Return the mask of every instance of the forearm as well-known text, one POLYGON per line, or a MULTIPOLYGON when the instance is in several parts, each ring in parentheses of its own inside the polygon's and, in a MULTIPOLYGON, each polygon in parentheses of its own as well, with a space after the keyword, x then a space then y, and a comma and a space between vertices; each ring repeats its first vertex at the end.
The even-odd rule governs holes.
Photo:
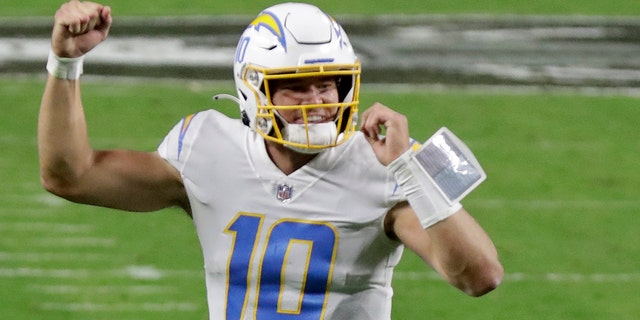
POLYGON ((475 296, 483 295, 497 287, 501 280, 504 271, 498 259, 498 253, 491 239, 476 221, 463 208, 461 210, 444 220, 426 229, 430 242, 432 260, 434 267, 448 282, 470 295, 475 296))
POLYGON ((78 80, 59 79, 49 75, 41 102, 38 124, 38 142, 42 182, 47 188, 73 183, 90 165, 92 154, 88 139, 85 119, 80 97, 80 85, 78 80))

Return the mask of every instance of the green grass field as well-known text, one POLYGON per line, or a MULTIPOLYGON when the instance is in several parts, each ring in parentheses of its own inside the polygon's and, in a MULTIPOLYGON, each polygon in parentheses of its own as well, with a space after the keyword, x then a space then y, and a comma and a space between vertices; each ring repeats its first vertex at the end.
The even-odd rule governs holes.
MULTIPOLYGON (((585 319, 637 319, 640 309, 635 299, 640 282, 640 244, 638 240, 640 173, 637 164, 640 147, 637 122, 640 117, 640 98, 614 95, 583 95, 576 92, 491 93, 469 90, 416 88, 402 92, 364 85, 362 107, 379 100, 409 115, 412 136, 423 140, 444 124, 453 130, 474 150, 490 178, 463 202, 494 239, 507 273, 503 285, 483 298, 469 298, 435 277, 410 252, 406 252, 395 278, 394 319, 585 319)), ((0 144, 4 153, 0 161, 0 307, 4 320, 111 319, 207 319, 200 250, 189 218, 175 210, 144 214, 134 214, 72 204, 48 195, 39 185, 36 144, 36 121, 43 78, 0 78, 4 117, 0 117, 0 144)), ((234 106, 210 102, 210 94, 232 91, 228 85, 198 82, 133 82, 93 80, 83 86, 92 143, 97 149, 118 147, 153 150, 168 129, 185 114, 213 106, 233 116, 237 113, 234 106)))
MULTIPOLYGON (((514 92, 459 89, 407 88, 397 91, 392 88, 363 85, 362 109, 378 100, 410 116, 412 137, 423 140, 444 124, 458 134, 475 152, 490 178, 467 198, 463 203, 491 235, 499 251, 506 273, 502 286, 483 298, 470 298, 450 287, 422 265, 410 252, 406 252, 394 278, 395 295, 393 316, 395 320, 441 319, 520 320, 636 320, 640 314, 637 293, 640 283, 640 173, 638 162, 640 155, 640 96, 550 91, 514 92)), ((144 320, 207 319, 201 252, 190 219, 175 209, 156 213, 134 214, 70 203, 45 193, 39 182, 36 135, 37 114, 44 78, 0 76, 0 95, 2 102, 0 121, 0 249, 0 318, 11 320, 144 320)), ((234 116, 237 108, 227 103, 213 104, 211 94, 233 91, 230 83, 99 80, 87 81, 83 87, 92 144, 97 148, 129 148, 153 151, 166 132, 184 115, 212 106, 234 116)), ((421 1, 357 1, 341 2, 324 0, 314 2, 334 14, 426 13, 563 14, 640 16, 640 1, 560 1, 421 1)), ((136 1, 117 0, 105 2, 113 7, 115 15, 253 14, 274 1, 186 1, 178 0, 136 1)), ((28 0, 0 3, 0 17, 52 16, 62 1, 28 0)))

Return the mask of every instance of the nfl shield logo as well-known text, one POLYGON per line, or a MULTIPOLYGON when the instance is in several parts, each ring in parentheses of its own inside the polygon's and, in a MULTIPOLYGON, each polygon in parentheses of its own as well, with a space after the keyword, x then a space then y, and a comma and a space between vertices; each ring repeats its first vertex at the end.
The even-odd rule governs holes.
POLYGON ((293 188, 292 186, 285 184, 281 184, 277 186, 277 190, 276 195, 278 200, 285 202, 291 199, 293 188))

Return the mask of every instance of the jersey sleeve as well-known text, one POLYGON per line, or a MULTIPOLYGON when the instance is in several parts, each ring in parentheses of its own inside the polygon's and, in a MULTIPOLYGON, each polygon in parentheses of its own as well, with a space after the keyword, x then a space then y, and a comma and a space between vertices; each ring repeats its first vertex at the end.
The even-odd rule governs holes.
POLYGON ((187 116, 180 120, 168 133, 158 147, 157 150, 160 156, 168 161, 181 172, 189 156, 200 125, 200 117, 198 112, 187 116))

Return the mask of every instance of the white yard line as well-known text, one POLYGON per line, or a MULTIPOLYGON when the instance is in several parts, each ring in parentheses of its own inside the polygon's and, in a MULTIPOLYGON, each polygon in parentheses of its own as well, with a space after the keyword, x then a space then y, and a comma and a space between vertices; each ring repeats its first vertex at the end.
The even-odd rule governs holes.
MULTIPOLYGON (((63 279, 78 279, 95 278, 100 272, 100 270, 80 269, 49 269, 25 267, 19 267, 15 268, 0 268, 0 278, 40 278, 63 279)), ((108 275, 104 274, 103 277, 108 275)))
POLYGON ((58 223, 52 222, 3 222, 0 226, 0 232, 14 231, 15 232, 35 232, 58 233, 89 233, 95 229, 95 226, 91 225, 83 224, 58 223))
MULTIPOLYGON (((610 199, 578 199, 574 200, 558 199, 504 199, 496 198, 491 199, 466 200, 465 203, 486 207, 496 208, 497 207, 509 207, 520 206, 531 208, 550 208, 554 209, 563 208, 597 208, 636 209, 640 209, 640 200, 610 199)), ((0 217, 5 216, 14 216, 18 217, 23 216, 28 219, 34 216, 48 215, 51 216, 51 208, 6 208, 0 208, 0 217)), ((16 200, 23 198, 25 202, 31 202, 35 199, 42 202, 44 197, 40 195, 0 195, 0 201, 6 198, 10 198, 16 200)), ((61 230, 65 228, 74 229, 78 232, 86 228, 91 228, 91 226, 79 224, 80 225, 68 224, 58 224, 52 223, 54 230, 57 229, 61 230)), ((18 222, 14 224, 19 228, 28 229, 29 222, 22 223, 18 222)), ((0 225, 0 231, 6 230, 10 230, 10 225, 4 223, 0 225)), ((34 229, 44 228, 45 224, 37 225, 30 227, 34 229)), ((53 206, 58 206, 61 204, 57 203, 53 206)))
MULTIPOLYGON (((640 282, 640 273, 593 273, 589 274, 577 273, 558 273, 554 272, 542 273, 531 273, 516 272, 505 274, 503 282, 542 282, 555 283, 564 282, 587 283, 631 283, 640 282)), ((417 280, 428 281, 442 281, 439 275, 434 272, 411 272, 401 271, 394 273, 394 280, 407 281, 405 280, 413 281, 417 280)))
POLYGON ((26 289, 33 292, 57 295, 99 294, 106 294, 125 293, 135 295, 155 295, 172 293, 176 291, 175 287, 163 285, 99 285, 94 286, 88 285, 39 285, 35 284, 30 286, 26 289))
POLYGON ((116 312, 158 312, 181 311, 188 312, 197 310, 201 307, 197 304, 189 302, 146 303, 96 303, 92 302, 72 303, 45 302, 39 305, 42 310, 55 311, 80 312, 107 312, 111 313, 116 312))
POLYGON ((32 188, 30 187, 31 190, 20 193, 6 193, 0 194, 0 199, 4 202, 10 202, 8 203, 4 203, 2 208, 0 208, 0 215, 9 215, 13 214, 20 215, 25 212, 34 211, 44 211, 71 205, 71 202, 43 191, 42 187, 32 188), (20 202, 20 205, 13 205, 14 202, 20 202))
POLYGON ((466 84, 453 85, 439 84, 417 84, 395 83, 368 83, 362 85, 362 94, 366 95, 366 92, 405 94, 440 92, 462 91, 469 94, 490 95, 499 95, 510 94, 527 96, 528 95, 548 94, 559 95, 574 95, 600 97, 605 96, 623 96, 640 98, 640 88, 636 87, 586 87, 564 86, 526 85, 488 85, 466 84))
MULTIPOLYGON (((640 209, 640 201, 636 200, 563 200, 545 199, 529 200, 507 199, 480 199, 476 200, 468 200, 463 203, 474 206, 489 208, 509 208, 546 209, 596 209, 601 208, 623 210, 640 209)), ((552 213, 557 215, 557 212, 552 213)), ((574 215, 574 212, 569 213, 574 215)))
POLYGON ((54 269, 31 267, 26 266, 24 267, 0 267, 0 278, 40 278, 63 279, 109 279, 113 278, 122 279, 153 280, 158 280, 166 278, 179 278, 192 277, 197 278, 204 277, 204 271, 198 270, 176 270, 158 269, 152 266, 129 266, 119 269, 88 269, 84 268, 66 269, 67 268, 54 269))
MULTIPOLYGON (((24 206, 12 206, 3 204, 3 206, 0 210, 0 218, 6 217, 15 218, 21 218, 27 221, 31 221, 45 219, 59 219, 61 215, 52 215, 52 208, 39 208, 29 207, 28 200, 24 200, 25 204, 24 206)), ((4 197, 0 196, 0 202, 3 202, 4 197)))
POLYGON ((85 247, 108 248, 116 247, 117 241, 115 238, 98 237, 38 237, 40 238, 21 239, 0 238, 0 245, 13 248, 30 247, 50 248, 61 247, 85 247))
MULTIPOLYGON (((70 279, 89 278, 93 279, 124 278, 154 280, 169 278, 178 278, 191 277, 196 278, 203 277, 203 271, 197 270, 174 270, 160 269, 150 266, 131 266, 121 269, 51 269, 23 267, 19 268, 0 268, 0 278, 39 278, 70 279)), ((599 283, 608 282, 623 283, 640 282, 640 273, 635 272, 621 273, 565 273, 553 272, 535 273, 514 272, 505 274, 504 282, 516 282, 539 281, 552 283, 565 282, 599 283)), ((393 279, 401 281, 410 280, 433 281, 443 281, 436 272, 395 271, 393 279)))
POLYGON ((5 261, 36 263, 67 262, 79 261, 90 262, 112 261, 117 254, 115 253, 76 253, 54 252, 6 252, 0 251, 0 262, 5 261))

